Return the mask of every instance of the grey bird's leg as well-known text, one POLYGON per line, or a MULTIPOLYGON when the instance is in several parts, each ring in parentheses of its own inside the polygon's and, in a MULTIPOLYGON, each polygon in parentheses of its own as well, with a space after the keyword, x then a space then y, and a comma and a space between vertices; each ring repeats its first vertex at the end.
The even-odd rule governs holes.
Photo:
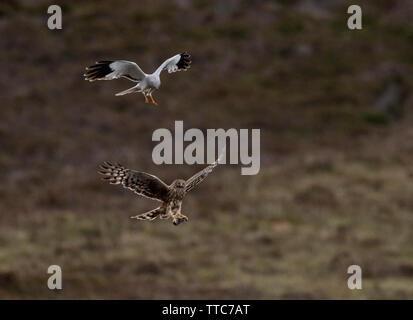
POLYGON ((159 104, 154 100, 154 98, 152 96, 152 91, 154 90, 151 90, 148 95, 149 95, 149 96, 151 100, 152 104, 157 105, 159 104))

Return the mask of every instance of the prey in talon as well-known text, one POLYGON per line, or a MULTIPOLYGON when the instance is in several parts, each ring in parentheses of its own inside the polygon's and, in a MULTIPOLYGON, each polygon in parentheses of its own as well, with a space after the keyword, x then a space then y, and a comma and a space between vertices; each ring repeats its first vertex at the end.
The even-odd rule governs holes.
POLYGON ((153 220, 158 217, 161 219, 172 219, 172 223, 175 225, 188 221, 188 217, 181 213, 182 202, 187 193, 204 180, 213 170, 218 164, 220 156, 216 161, 191 177, 187 180, 181 179, 176 179, 169 186, 156 176, 143 172, 135 171, 127 168, 119 164, 113 164, 109 162, 104 162, 100 167, 99 173, 103 175, 105 180, 112 184, 119 184, 126 188, 131 190, 137 194, 161 202, 160 206, 150 211, 133 216, 131 218, 142 220, 153 220))

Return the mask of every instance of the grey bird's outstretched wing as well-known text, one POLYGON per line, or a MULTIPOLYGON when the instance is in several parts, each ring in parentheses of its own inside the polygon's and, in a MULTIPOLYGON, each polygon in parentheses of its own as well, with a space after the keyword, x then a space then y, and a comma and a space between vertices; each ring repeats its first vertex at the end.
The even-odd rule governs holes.
POLYGON ((115 61, 99 61, 94 65, 87 67, 84 75, 85 79, 89 81, 102 80, 110 80, 117 79, 123 77, 129 80, 136 82, 142 81, 146 75, 136 63, 130 61, 120 60, 115 61))
POLYGON ((108 181, 112 184, 120 184, 124 187, 131 190, 137 194, 162 202, 167 200, 169 188, 165 183, 155 176, 144 172, 140 172, 125 168, 125 167, 119 164, 113 164, 109 162, 105 162, 100 167, 99 173, 105 176, 103 179, 108 181))
POLYGON ((178 54, 164 61, 158 68, 154 73, 158 75, 164 70, 167 70, 169 74, 170 73, 171 73, 179 71, 187 71, 190 67, 191 62, 192 64, 191 57, 187 52, 183 52, 183 53, 178 54))

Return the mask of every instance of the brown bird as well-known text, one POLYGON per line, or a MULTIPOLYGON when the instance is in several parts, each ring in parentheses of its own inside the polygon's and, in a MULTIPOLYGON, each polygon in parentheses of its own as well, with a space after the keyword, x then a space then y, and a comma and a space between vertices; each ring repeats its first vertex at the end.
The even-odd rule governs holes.
POLYGON ((137 194, 143 196, 162 202, 162 205, 150 211, 130 217, 141 220, 153 220, 159 216, 162 219, 172 218, 173 224, 177 225, 184 221, 188 221, 188 217, 181 213, 182 202, 187 193, 204 180, 212 171, 217 165, 220 159, 219 157, 216 161, 188 179, 176 179, 169 186, 157 177, 148 173, 131 170, 119 164, 113 164, 109 162, 104 162, 100 167, 99 173, 105 175, 104 180, 108 180, 112 184, 120 184, 133 191, 137 194))

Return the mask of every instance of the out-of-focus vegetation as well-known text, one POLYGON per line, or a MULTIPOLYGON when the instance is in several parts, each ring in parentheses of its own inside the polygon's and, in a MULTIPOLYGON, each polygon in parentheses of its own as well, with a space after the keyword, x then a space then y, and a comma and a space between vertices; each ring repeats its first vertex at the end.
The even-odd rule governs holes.
POLYGON ((171 1, 56 1, 63 7, 63 30, 51 31, 46 27, 48 1, 12 0, 0 2, 0 116, 0 298, 327 298, 413 298, 413 199, 412 194, 413 158, 412 71, 413 54, 412 1, 360 1, 363 11, 363 31, 347 30, 347 8, 351 1, 240 1, 175 0, 171 1), (183 211, 191 220, 175 228, 168 220, 151 223, 131 221, 128 216, 154 208, 154 203, 100 181, 95 169, 104 160, 119 161, 135 169, 150 171, 168 181, 193 174, 202 166, 155 166, 151 160, 153 130, 160 127, 173 128, 174 120, 184 120, 184 128, 261 128, 261 170, 258 176, 241 176, 239 166, 221 166, 185 201, 183 211), (145 105, 141 95, 113 96, 131 84, 126 80, 89 83, 82 80, 83 68, 100 59, 125 59, 137 61, 145 72, 153 70, 164 59, 186 49, 194 58, 189 72, 162 76, 163 88, 154 95, 160 106, 145 105), (47 268, 54 263, 63 268, 63 291, 56 293, 47 289, 47 268), (363 291, 347 289, 347 268, 354 263, 363 268, 363 291))

